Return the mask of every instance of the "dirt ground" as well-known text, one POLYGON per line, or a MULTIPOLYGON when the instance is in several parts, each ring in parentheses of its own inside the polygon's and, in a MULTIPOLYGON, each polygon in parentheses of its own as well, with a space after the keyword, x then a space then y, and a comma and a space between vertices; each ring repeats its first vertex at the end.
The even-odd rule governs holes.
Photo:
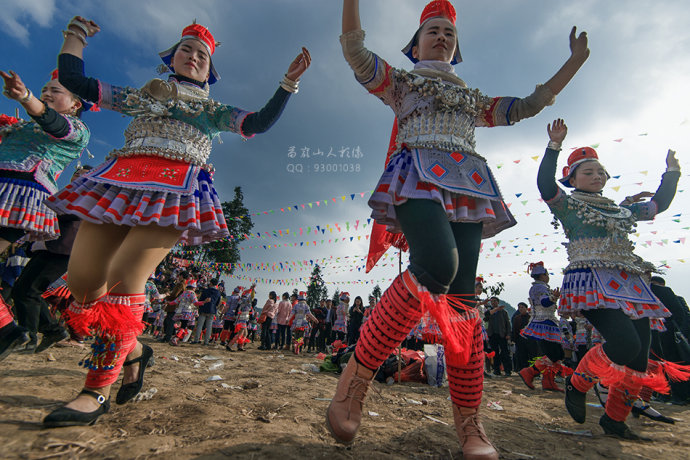
MULTIPOLYGON (((311 363, 318 364, 315 355, 298 356, 285 352, 262 352, 252 348, 244 353, 229 353, 219 347, 181 346, 153 343, 156 364, 148 370, 144 388, 152 398, 114 407, 93 426, 42 430, 40 421, 50 411, 75 395, 86 372, 76 364, 87 351, 73 348, 53 348, 39 355, 12 355, 0 364, 0 459, 91 458, 116 459, 153 458, 178 459, 302 459, 306 458, 349 459, 439 459, 462 458, 454 428, 447 388, 435 388, 419 384, 375 384, 376 390, 367 401, 362 425, 356 443, 350 449, 333 443, 324 424, 325 411, 336 384, 336 375, 303 370, 311 363), (216 374, 223 380, 205 381, 216 374)), ((597 422, 602 410, 590 394, 587 423, 579 426, 568 417, 560 394, 528 390, 518 377, 487 379, 482 407, 486 429, 504 459, 619 459, 686 459, 690 457, 690 408, 656 404, 663 413, 679 420, 673 425, 654 423, 646 419, 630 419, 631 428, 656 440, 650 443, 625 442, 604 436, 597 422), (490 402, 498 402, 503 411, 487 408, 490 402), (557 430, 575 431, 579 434, 562 433, 557 430)))

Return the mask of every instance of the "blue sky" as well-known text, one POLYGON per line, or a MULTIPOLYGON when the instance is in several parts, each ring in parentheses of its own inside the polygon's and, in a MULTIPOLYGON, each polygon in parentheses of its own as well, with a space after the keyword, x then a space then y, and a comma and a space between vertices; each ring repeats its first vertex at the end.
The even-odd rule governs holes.
MULTIPOLYGON (((248 241, 243 245, 242 262, 268 265, 268 270, 240 270, 238 276, 291 281, 289 286, 260 282, 259 295, 262 299, 269 290, 302 289, 310 269, 297 270, 300 261, 327 259, 325 273, 331 293, 336 287, 365 297, 377 282, 385 289, 398 269, 393 259, 365 276, 360 259, 366 255, 369 209, 359 193, 372 190, 382 169, 393 117, 390 110, 356 83, 341 53, 339 43, 341 2, 336 0, 129 1, 96 1, 8 0, 0 20, 5 69, 15 69, 35 93, 48 78, 61 43, 61 31, 74 14, 86 16, 100 24, 103 32, 90 39, 84 55, 88 74, 115 84, 139 87, 156 75, 157 53, 175 43, 182 28, 196 18, 222 43, 212 59, 222 78, 212 89, 213 99, 250 110, 258 110, 274 92, 288 65, 303 45, 310 49, 314 62, 278 123, 267 133, 245 142, 233 134, 222 135, 222 144, 216 142, 210 161, 217 167, 215 183, 221 198, 231 199, 234 186, 242 186, 246 204, 253 213, 275 210, 254 218, 256 233, 290 229, 290 235, 248 241), (343 147, 359 149, 362 158, 338 158, 343 147), (293 271, 271 271, 274 266, 293 262, 298 266, 293 271), (325 152, 323 157, 300 158, 303 149, 325 152), (326 230, 318 236, 304 234, 317 226, 326 230), (290 172, 297 163, 310 173, 290 172), (297 157, 287 155, 294 146, 297 157), (337 157, 326 157, 331 148, 337 157), (281 247, 266 250, 268 243, 281 247), (300 211, 286 209, 297 204, 300 211)), ((675 203, 651 225, 639 225, 638 254, 658 264, 666 262, 668 283, 680 294, 689 295, 684 281, 690 276, 690 243, 679 240, 688 234, 690 152, 687 77, 690 73, 690 12, 684 1, 571 2, 498 0, 491 2, 455 2, 463 61, 455 70, 467 83, 488 95, 524 96, 552 76, 569 55, 567 35, 573 24, 589 33, 591 57, 551 108, 510 128, 477 129, 478 151, 490 161, 506 199, 517 218, 519 225, 486 242, 478 270, 491 282, 504 281, 508 287, 503 297, 513 304, 526 298, 529 283, 524 264, 542 259, 555 274, 553 285, 560 283, 560 270, 565 264, 562 233, 554 232, 546 206, 538 201, 535 179, 539 160, 547 141, 545 125, 556 117, 565 118, 570 130, 564 153, 571 147, 597 144, 600 157, 614 177, 605 193, 616 200, 643 190, 656 190, 668 147, 676 149, 684 169, 675 203)), ((400 50, 415 32, 424 0, 362 1, 362 22, 367 34, 366 45, 397 67, 412 67, 400 50)), ((128 119, 105 111, 83 116, 93 132, 89 149, 100 162, 110 149, 121 146, 128 119)), ((0 112, 14 114, 17 104, 0 98, 0 112)), ((247 278, 229 282, 247 285, 247 278)))

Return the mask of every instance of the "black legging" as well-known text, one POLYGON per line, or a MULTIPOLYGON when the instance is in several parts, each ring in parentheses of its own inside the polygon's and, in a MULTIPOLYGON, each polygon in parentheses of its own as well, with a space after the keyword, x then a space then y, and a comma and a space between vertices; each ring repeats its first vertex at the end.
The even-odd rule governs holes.
POLYGON ((544 340, 539 340, 539 346, 542 353, 544 354, 554 363, 563 359, 565 355, 561 344, 556 342, 552 342, 544 340))
POLYGON ((585 317, 599 332, 606 341, 603 346, 604 351, 611 361, 617 364, 626 366, 638 372, 646 372, 651 339, 650 324, 649 318, 633 320, 619 309, 599 309, 597 310, 586 310, 582 312, 585 317))
POLYGON ((411 199, 395 208, 397 217, 410 248, 410 270, 421 284, 434 293, 445 294, 474 294, 474 286, 482 235, 482 223, 449 222, 442 205, 435 201, 423 199, 411 199))

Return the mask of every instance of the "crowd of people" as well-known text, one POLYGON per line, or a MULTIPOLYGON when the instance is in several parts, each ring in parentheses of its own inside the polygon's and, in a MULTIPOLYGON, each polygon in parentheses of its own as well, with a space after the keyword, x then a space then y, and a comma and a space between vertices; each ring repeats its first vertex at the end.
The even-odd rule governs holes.
POLYGON ((119 86, 85 75, 84 47, 101 28, 93 21, 76 15, 67 25, 56 71, 37 98, 14 72, 1 72, 5 96, 21 104, 33 121, 3 116, 0 134, 0 252, 21 241, 31 241, 30 256, 23 259, 16 248, 8 259, 10 272, 29 259, 16 281, 2 278, 14 307, 0 300, 0 360, 13 351, 39 352, 68 337, 77 342, 91 336, 91 354, 80 363, 89 370, 82 390, 76 398, 46 416, 44 427, 90 425, 110 410, 111 386, 124 374, 114 402, 125 405, 140 391, 154 350, 137 339, 144 330, 170 346, 222 344, 229 352, 241 352, 255 340, 259 350, 291 349, 295 354, 350 349, 324 422, 336 442, 352 444, 360 425, 367 392, 379 369, 404 342, 412 348, 429 343, 442 344, 455 426, 466 459, 498 459, 479 416, 485 375, 518 375, 530 389, 540 375, 543 389, 565 392, 565 409, 578 424, 586 420, 586 393, 594 388, 606 410, 599 422, 605 433, 625 439, 641 440, 624 422, 633 409, 659 421, 669 421, 647 404, 653 393, 668 393, 670 376, 673 402, 685 404, 688 396, 689 357, 677 340, 688 337, 687 305, 655 275, 655 267, 634 254, 629 237, 639 220, 650 220, 670 206, 680 177, 680 164, 670 149, 658 191, 638 194, 617 205, 601 193, 610 176, 593 147, 574 148, 558 181, 555 168, 568 129, 561 118, 546 126, 549 140, 536 177, 538 191, 567 238, 568 261, 561 288, 551 289, 549 271, 539 262, 529 266, 534 284, 512 320, 496 296, 486 299, 476 274, 481 241, 517 224, 484 157, 476 150, 475 127, 511 126, 551 105, 589 57, 588 38, 573 27, 569 35, 570 55, 559 70, 527 97, 488 97, 466 85, 452 67, 461 61, 454 6, 447 0, 433 0, 422 10, 419 27, 402 51, 414 64, 414 71, 396 69, 365 47, 358 0, 343 0, 341 45, 358 83, 392 109, 396 118, 386 165, 369 201, 375 223, 376 244, 410 249, 410 264, 377 299, 364 300, 341 291, 337 300, 308 299, 306 292, 271 294, 260 309, 254 286, 233 286, 229 295, 219 274, 175 265, 169 253, 177 243, 199 245, 230 236, 208 161, 212 139, 227 130, 246 138, 268 131, 279 118, 312 59, 304 47, 288 68, 274 95, 260 111, 252 112, 211 100, 208 88, 220 79, 212 60, 217 43, 208 29, 195 23, 183 29, 180 39, 159 55, 171 77, 151 80, 140 89, 119 86), (59 190, 55 180, 70 162, 78 159, 89 141, 89 129, 79 116, 93 105, 131 117, 124 143, 95 168, 80 168, 67 186, 59 190), (61 324, 42 297, 53 299, 61 324))

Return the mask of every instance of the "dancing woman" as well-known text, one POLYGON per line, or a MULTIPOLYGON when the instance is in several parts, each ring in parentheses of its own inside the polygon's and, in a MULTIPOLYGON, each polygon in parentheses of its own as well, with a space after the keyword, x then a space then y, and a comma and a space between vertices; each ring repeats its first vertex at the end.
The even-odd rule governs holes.
MULTIPOLYGON (((24 121, 2 115, 0 126, 0 252, 5 251, 9 245, 26 235, 30 240, 52 240, 60 237, 57 215, 45 205, 45 200, 58 190, 56 180, 68 164, 79 157, 88 143, 90 134, 88 128, 80 119, 81 112, 91 106, 60 84, 54 71, 52 79, 43 86, 39 99, 27 88, 17 73, 0 71, 0 75, 4 81, 4 95, 22 105, 33 121, 24 121)), ((0 360, 7 356, 13 349, 29 341, 25 328, 17 326, 4 300, 0 296, 0 360)))
POLYGON ((666 317, 671 314, 652 293, 646 276, 655 267, 634 254, 628 235, 635 232, 636 220, 650 220, 668 208, 675 194, 681 166, 670 149, 666 158, 667 167, 659 187, 650 201, 621 206, 601 194, 610 175, 600 162, 596 151, 589 147, 575 149, 568 158, 559 183, 575 190, 567 195, 555 182, 556 167, 561 145, 567 134, 567 127, 560 118, 548 126, 549 143, 539 169, 538 184, 541 195, 556 218, 562 225, 569 242, 567 246, 569 264, 565 269, 559 304, 559 313, 563 316, 577 316, 579 311, 599 332, 606 342, 590 349, 579 362, 574 374, 566 378, 566 408, 577 423, 584 423, 586 416, 586 393, 597 381, 610 388, 604 414, 598 421, 606 433, 625 439, 644 439, 629 429, 625 422, 642 387, 646 386, 655 391, 666 391, 668 386, 661 369, 676 378, 688 378, 683 370, 668 363, 657 363, 648 367, 650 340, 650 319, 666 317))
POLYGON ((446 0, 434 0, 423 9, 419 28, 402 52, 416 64, 412 72, 393 68, 384 60, 364 47, 357 0, 344 0, 341 42, 344 54, 359 83, 393 109, 397 119, 392 138, 392 156, 369 202, 373 218, 392 232, 403 233, 410 247, 410 266, 387 290, 362 330, 355 353, 341 377, 327 414, 327 425, 337 442, 352 443, 360 423, 362 402, 376 370, 421 319, 424 310, 429 310, 439 325, 445 342, 448 376, 456 426, 465 458, 497 458, 497 453, 489 441, 478 418, 483 382, 483 352, 480 322, 474 309, 467 309, 461 314, 455 313, 451 324, 446 294, 463 295, 467 304, 473 305, 475 273, 482 238, 490 237, 515 224, 486 162, 475 150, 474 127, 508 125, 538 114, 561 91, 588 57, 586 34, 575 37, 575 29, 570 33, 571 56, 555 76, 526 98, 502 97, 491 99, 468 87, 455 73, 453 65, 461 61, 453 6, 446 0))
POLYGON ((529 299, 532 309, 532 313, 529 324, 520 332, 521 336, 538 341, 540 350, 545 355, 538 358, 533 365, 520 370, 519 375, 529 388, 534 389, 533 380, 537 375, 542 374, 542 389, 553 391, 563 391, 555 382, 555 377, 559 372, 569 376, 572 372, 569 368, 562 366, 561 360, 565 357, 563 347, 564 339, 559 322, 555 315, 560 292, 558 288, 553 290, 548 286, 549 274, 542 262, 529 264, 529 272, 534 281, 529 292, 529 299))
POLYGON ((291 94, 297 92, 299 79, 310 64, 310 55, 305 48, 291 64, 277 91, 264 108, 254 114, 209 98, 209 86, 219 79, 211 59, 217 44, 210 31, 197 23, 184 28, 180 41, 159 55, 173 74, 168 80, 152 79, 140 89, 120 87, 84 75, 83 51, 87 39, 100 31, 98 24, 77 16, 68 25, 59 60, 60 82, 73 92, 101 107, 134 117, 125 132, 125 146, 109 153, 105 162, 52 197, 49 205, 59 212, 77 215, 83 220, 71 256, 68 274, 70 288, 76 300, 70 307, 71 324, 79 330, 92 332, 97 338, 93 355, 84 361, 89 370, 83 392, 74 400, 45 417, 44 426, 90 424, 109 409, 110 386, 116 381, 124 360, 125 373, 116 401, 123 404, 136 395, 142 386, 144 369, 152 354, 151 349, 137 342, 145 300, 144 289, 148 276, 180 238, 190 244, 200 244, 229 236, 220 202, 212 184, 208 160, 212 139, 224 131, 234 132, 246 138, 267 131, 279 117, 291 94))

